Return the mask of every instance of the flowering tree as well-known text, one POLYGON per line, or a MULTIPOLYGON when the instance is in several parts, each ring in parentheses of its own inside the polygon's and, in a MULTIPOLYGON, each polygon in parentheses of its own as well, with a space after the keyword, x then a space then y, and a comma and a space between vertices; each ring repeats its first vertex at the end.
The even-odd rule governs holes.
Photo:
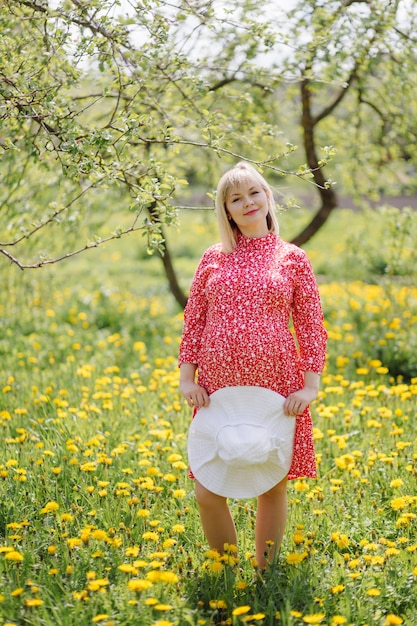
POLYGON ((167 228, 178 219, 182 191, 189 180, 201 180, 210 188, 224 167, 244 158, 270 171, 271 176, 295 176, 314 186, 320 199, 320 207, 310 223, 293 241, 301 246, 319 229, 338 202, 330 175, 347 186, 352 176, 361 195, 374 188, 381 168, 387 166, 391 186, 415 161, 415 40, 416 6, 406 0, 299 1, 290 11, 277 9, 274 2, 261 3, 245 0, 233 8, 221 0, 138 0, 121 3, 111 0, 4 0, 0 13, 0 138, 2 186, 0 190, 0 251, 3 257, 22 269, 52 264, 138 230, 147 238, 148 246, 161 255, 171 290, 181 306, 186 299, 177 281, 168 245, 167 228))

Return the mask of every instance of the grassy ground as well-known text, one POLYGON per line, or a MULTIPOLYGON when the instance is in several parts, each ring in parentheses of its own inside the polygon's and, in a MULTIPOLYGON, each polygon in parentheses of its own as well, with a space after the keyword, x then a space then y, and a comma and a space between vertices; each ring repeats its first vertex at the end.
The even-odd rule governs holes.
MULTIPOLYGON (((222 557, 207 550, 198 519, 191 482, 187 477, 186 437, 190 416, 179 395, 176 357, 183 317, 165 287, 158 258, 147 258, 142 241, 132 237, 59 266, 30 273, 3 267, 1 296, 0 475, 0 624, 33 626, 112 625, 169 626, 227 624, 300 625, 305 624, 414 625, 417 600, 416 481, 416 413, 417 373, 413 359, 417 292, 408 276, 359 278, 367 263, 365 239, 385 230, 379 220, 368 233, 369 216, 340 211, 307 248, 319 278, 329 334, 329 357, 320 395, 313 407, 319 479, 292 481, 289 488, 290 514, 286 536, 279 557, 266 576, 257 580, 253 555, 254 501, 233 501, 232 506, 239 534, 239 563, 230 555, 222 557), (359 235, 353 258, 350 244, 359 235)), ((187 288, 199 255, 216 237, 212 215, 185 215, 173 245, 181 282, 187 288)), ((308 216, 291 212, 281 216, 282 236, 289 239, 308 216)))

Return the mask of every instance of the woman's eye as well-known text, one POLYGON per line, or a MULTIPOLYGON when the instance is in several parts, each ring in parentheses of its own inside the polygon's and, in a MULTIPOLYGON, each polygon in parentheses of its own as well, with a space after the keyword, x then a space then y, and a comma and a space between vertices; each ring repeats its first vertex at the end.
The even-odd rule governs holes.
POLYGON ((235 203, 239 201, 241 199, 239 198, 234 198, 232 201, 232 203, 235 203))
POLYGON ((252 195, 255 195, 259 193, 259 192, 260 191, 256 190, 252 192, 252 195))

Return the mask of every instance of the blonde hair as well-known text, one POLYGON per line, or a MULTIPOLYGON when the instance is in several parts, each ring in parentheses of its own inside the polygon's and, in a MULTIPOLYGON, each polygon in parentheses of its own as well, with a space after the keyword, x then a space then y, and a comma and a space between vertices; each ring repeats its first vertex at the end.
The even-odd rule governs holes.
POLYGON ((237 243, 239 229, 233 221, 229 219, 226 208, 226 197, 231 190, 249 179, 254 180, 265 192, 267 196, 268 212, 266 219, 269 232, 279 233, 279 224, 275 213, 276 209, 271 188, 261 174, 251 165, 245 162, 239 162, 231 169, 226 172, 220 179, 217 186, 216 199, 216 211, 220 237, 223 248, 223 252, 227 253, 232 252, 237 243))

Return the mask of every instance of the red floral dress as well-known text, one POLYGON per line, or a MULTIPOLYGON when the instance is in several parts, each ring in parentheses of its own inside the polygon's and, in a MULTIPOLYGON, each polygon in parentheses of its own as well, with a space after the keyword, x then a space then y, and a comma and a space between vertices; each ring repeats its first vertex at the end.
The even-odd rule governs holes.
MULTIPOLYGON (((190 294, 184 315, 184 325, 179 354, 179 363, 195 363, 198 368, 198 382, 210 394, 220 388, 239 385, 252 385, 272 389, 285 397, 304 386, 303 371, 312 371, 320 374, 324 368, 327 334, 323 324, 323 316, 317 284, 310 262, 303 250, 284 241, 273 232, 263 237, 251 238, 240 235, 235 249, 230 253, 222 253, 220 244, 213 245, 203 254, 191 285, 190 294), (291 317, 295 335, 290 329, 291 317)), ((317 475, 310 409, 297 418, 292 464, 288 478, 313 477, 317 475)))

